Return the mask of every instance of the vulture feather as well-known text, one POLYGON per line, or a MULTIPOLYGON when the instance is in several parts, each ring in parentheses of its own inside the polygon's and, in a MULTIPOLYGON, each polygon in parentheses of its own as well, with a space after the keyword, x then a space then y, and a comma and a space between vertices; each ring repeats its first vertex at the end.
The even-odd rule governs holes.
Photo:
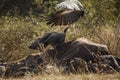
POLYGON ((66 0, 56 5, 57 11, 48 16, 47 21, 47 25, 55 26, 60 25, 60 26, 63 25, 67 25, 71 24, 75 22, 82 16, 84 16, 84 12, 83 5, 77 0, 66 0))

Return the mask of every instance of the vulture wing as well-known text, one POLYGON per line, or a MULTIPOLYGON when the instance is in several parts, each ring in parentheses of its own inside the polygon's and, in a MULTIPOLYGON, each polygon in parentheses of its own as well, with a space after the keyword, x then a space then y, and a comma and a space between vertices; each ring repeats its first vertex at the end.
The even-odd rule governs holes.
POLYGON ((59 25, 61 26, 62 25, 66 25, 71 24, 77 21, 80 17, 81 16, 85 15, 84 14, 84 12, 83 7, 79 1, 76 2, 67 0, 68 1, 65 1, 59 4, 57 4, 57 8, 58 10, 54 13, 51 14, 47 19, 47 24, 52 26, 56 25, 54 26, 59 25))
POLYGON ((45 42, 47 42, 47 43, 56 45, 57 44, 64 43, 65 37, 65 33, 53 33, 48 37, 50 38, 47 38, 45 42))
POLYGON ((39 38, 28 47, 31 49, 37 49, 39 46, 40 48, 39 44, 41 40, 41 38, 39 38))
POLYGON ((43 43, 44 45, 45 48, 48 44, 49 43, 45 43, 45 39, 46 41, 47 39, 51 34, 52 33, 47 33, 41 38, 39 38, 35 41, 28 47, 31 49, 37 49, 41 46, 38 44, 43 43))

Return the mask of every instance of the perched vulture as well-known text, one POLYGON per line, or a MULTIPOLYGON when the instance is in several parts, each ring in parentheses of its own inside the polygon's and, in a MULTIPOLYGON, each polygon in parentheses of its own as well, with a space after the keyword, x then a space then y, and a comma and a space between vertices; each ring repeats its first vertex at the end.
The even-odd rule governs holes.
POLYGON ((92 42, 92 41, 85 38, 80 38, 76 39, 76 40, 72 42, 70 47, 66 52, 62 58, 61 60, 65 60, 66 61, 74 57, 78 57, 83 59, 84 60, 88 62, 88 61, 92 61, 95 60, 95 57, 92 55, 96 54, 103 55, 108 55, 109 53, 109 51, 106 45, 99 44, 92 42))
POLYGON ((38 44, 43 43, 45 48, 49 45, 51 45, 56 48, 57 47, 61 44, 62 44, 66 41, 65 40, 66 33, 69 27, 67 27, 63 30, 65 31, 60 33, 61 32, 54 32, 46 33, 42 38, 38 38, 36 41, 31 44, 29 48, 31 49, 35 49, 40 48, 40 45, 38 44))
POLYGON ((56 9, 58 10, 54 11, 54 13, 52 13, 52 14, 48 16, 47 20, 47 24, 52 26, 56 25, 54 26, 58 25, 62 26, 60 25, 67 25, 71 24, 75 22, 82 16, 84 16, 84 12, 83 5, 77 0, 66 0, 56 5, 56 9))

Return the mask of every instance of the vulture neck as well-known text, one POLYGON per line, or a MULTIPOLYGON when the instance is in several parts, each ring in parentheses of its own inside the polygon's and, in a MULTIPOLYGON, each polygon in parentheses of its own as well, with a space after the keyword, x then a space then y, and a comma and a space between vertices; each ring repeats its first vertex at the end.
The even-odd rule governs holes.
POLYGON ((69 27, 67 27, 64 29, 64 33, 66 33, 69 27))

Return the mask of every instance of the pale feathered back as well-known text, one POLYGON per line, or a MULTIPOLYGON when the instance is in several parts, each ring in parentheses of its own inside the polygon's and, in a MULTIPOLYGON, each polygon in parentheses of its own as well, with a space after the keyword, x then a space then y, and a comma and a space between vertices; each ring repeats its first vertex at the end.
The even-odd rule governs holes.
POLYGON ((56 25, 54 26, 59 25, 61 26, 62 25, 67 25, 71 24, 75 22, 82 16, 84 16, 84 12, 83 5, 77 0, 66 0, 56 5, 57 11, 51 14, 47 19, 47 24, 52 26, 56 25))

